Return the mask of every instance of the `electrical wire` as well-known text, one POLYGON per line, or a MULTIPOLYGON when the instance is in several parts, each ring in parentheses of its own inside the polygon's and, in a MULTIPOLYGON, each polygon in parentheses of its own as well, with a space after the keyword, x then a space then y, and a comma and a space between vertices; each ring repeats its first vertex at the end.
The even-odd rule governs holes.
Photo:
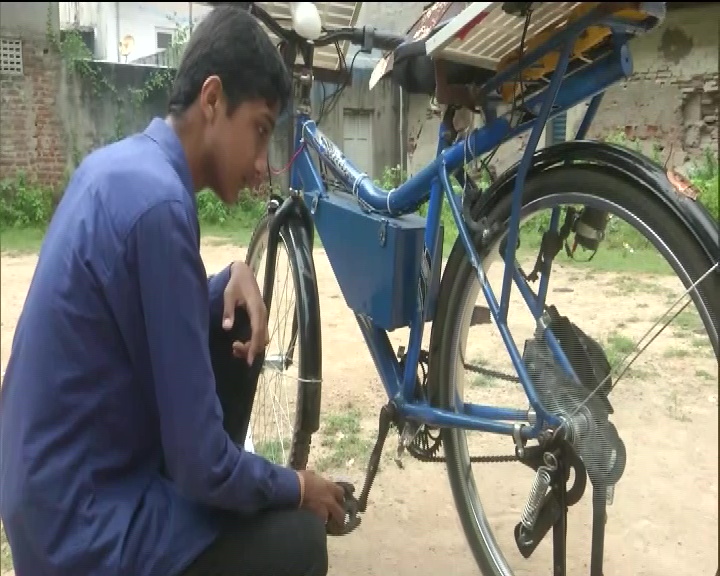
MULTIPOLYGON (((524 112, 525 104, 525 95, 524 82, 522 76, 523 68, 519 66, 513 87, 513 100, 510 113, 510 124, 512 128, 515 118, 515 114, 519 109, 521 116, 524 112), (520 105, 518 108, 518 99, 515 95, 519 83, 520 89, 520 105)), ((525 20, 519 45, 518 61, 520 61, 524 55, 526 38, 532 14, 532 8, 529 8, 525 15, 525 20)), ((498 151, 502 143, 498 143, 495 148, 484 157, 478 159, 483 169, 485 170, 492 181, 492 174, 490 170, 490 163, 498 151)), ((468 140, 466 139, 467 146, 469 146, 468 140)))
POLYGON ((335 44, 340 64, 340 73, 344 75, 343 83, 333 92, 327 96, 325 92, 325 85, 321 83, 323 94, 323 99, 321 103, 320 109, 316 123, 319 126, 325 115, 331 113, 340 100, 345 89, 350 85, 354 68, 355 61, 361 50, 356 51, 348 68, 344 55, 337 41, 335 44))
MULTIPOLYGON (((326 95, 325 84, 321 83, 323 94, 323 98, 317 118, 316 123, 319 126, 325 115, 330 114, 338 103, 345 89, 350 85, 354 68, 355 61, 361 50, 356 51, 348 68, 344 55, 337 41, 335 44, 338 55, 340 72, 344 75, 343 83, 333 92, 329 95, 326 95), (330 101, 329 105, 326 104, 330 101)), ((324 162, 320 162, 320 172, 326 184, 329 182, 330 175, 327 170, 324 162)))

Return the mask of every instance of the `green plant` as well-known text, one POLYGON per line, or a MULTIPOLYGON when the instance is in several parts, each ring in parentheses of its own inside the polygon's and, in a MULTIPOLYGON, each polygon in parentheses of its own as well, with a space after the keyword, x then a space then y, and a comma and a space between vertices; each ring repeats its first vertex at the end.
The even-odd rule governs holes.
POLYGON ((240 226, 253 226, 263 214, 265 209, 265 202, 247 190, 241 192, 236 203, 229 206, 225 204, 209 189, 205 189, 197 194, 197 202, 198 218, 201 224, 215 226, 221 226, 229 224, 236 224, 240 226))
MULTIPOLYGON (((718 152, 707 148, 702 158, 691 163, 687 176, 699 192, 698 200, 713 216, 716 220, 720 220, 719 210, 718 181, 720 175, 718 171, 718 152)), ((607 136, 604 141, 620 145, 639 152, 642 151, 638 140, 631 140, 622 132, 616 132, 607 136)), ((659 164, 664 165, 667 159, 662 157, 661 146, 657 143, 652 143, 652 151, 649 155, 650 159, 659 164)))
POLYGON ((706 207, 716 220, 720 220, 720 195, 718 185, 720 174, 718 167, 718 154, 707 148, 701 161, 693 163, 689 171, 688 175, 693 184, 698 188, 699 192, 698 200, 706 207))
POLYGON ((6 179, 0 182, 0 224, 4 227, 21 228, 38 227, 46 225, 49 221, 53 210, 53 190, 36 182, 30 181, 23 173, 19 173, 15 179, 6 179))
POLYGON ((197 196, 197 202, 198 218, 201 222, 209 224, 225 224, 232 216, 232 208, 227 206, 219 200, 219 199, 210 189, 203 189, 197 196))
POLYGON ((384 170, 379 180, 375 180, 375 184, 380 187, 387 190, 393 189, 403 183, 407 177, 406 173, 402 169, 400 165, 393 166, 387 166, 384 170))
MULTIPOLYGON (((693 184, 699 189, 700 193, 698 200, 718 219, 718 165, 717 156, 708 151, 702 161, 695 164, 688 175, 693 184)), ((624 221, 610 216, 606 230, 606 234, 601 250, 610 252, 626 257, 636 251, 641 251, 650 247, 650 243, 633 227, 624 221)), ((549 228, 550 218, 549 210, 532 217, 521 226, 521 244, 528 248, 539 247, 543 232, 549 228)), ((607 136, 604 140, 640 152, 641 148, 638 140, 629 140, 623 132, 615 132, 607 136)), ((650 159, 659 164, 665 161, 662 157, 661 148, 657 143, 652 145, 652 151, 649 155, 650 159)), ((581 256, 581 260, 587 259, 581 256)))

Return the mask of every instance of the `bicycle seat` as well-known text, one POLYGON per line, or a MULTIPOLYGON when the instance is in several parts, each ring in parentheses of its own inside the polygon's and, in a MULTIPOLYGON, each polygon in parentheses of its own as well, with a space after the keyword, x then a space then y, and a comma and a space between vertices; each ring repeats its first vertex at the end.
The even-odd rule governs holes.
MULTIPOLYGON (((437 84, 435 61, 427 55, 426 42, 464 9, 468 3, 464 2, 436 2, 427 8, 407 32, 407 40, 400 45, 391 53, 386 55, 375 68, 370 84, 371 89, 380 78, 388 76, 410 94, 435 96, 437 84)), ((449 84, 466 84, 483 83, 493 76, 493 72, 464 64, 452 62, 443 62, 444 73, 449 84)))

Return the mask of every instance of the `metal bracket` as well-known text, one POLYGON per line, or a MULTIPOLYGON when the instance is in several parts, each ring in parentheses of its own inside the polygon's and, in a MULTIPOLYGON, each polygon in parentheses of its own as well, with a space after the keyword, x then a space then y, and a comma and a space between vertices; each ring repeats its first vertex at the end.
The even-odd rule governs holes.
POLYGON ((378 236, 380 246, 385 246, 387 237, 387 220, 383 219, 380 224, 378 236))

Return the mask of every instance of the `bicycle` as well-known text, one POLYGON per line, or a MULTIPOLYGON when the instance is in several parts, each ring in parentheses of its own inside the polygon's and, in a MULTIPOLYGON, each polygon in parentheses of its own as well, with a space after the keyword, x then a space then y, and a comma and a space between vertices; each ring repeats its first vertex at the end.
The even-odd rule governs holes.
POLYGON ((717 222, 658 165, 639 153, 620 146, 585 139, 606 89, 631 75, 632 65, 628 42, 635 35, 652 31, 664 20, 665 3, 494 3, 470 3, 461 13, 414 40, 366 28, 350 27, 327 31, 310 41, 282 25, 255 2, 248 8, 277 37, 294 81, 290 193, 272 196, 250 242, 246 260, 258 272, 263 253, 267 258, 262 285, 266 306, 271 311, 278 247, 286 251, 297 296, 287 353, 266 358, 266 365, 281 371, 293 363, 299 345, 297 407, 287 463, 298 470, 307 466, 312 436, 319 430, 322 375, 320 308, 313 256, 314 233, 318 232, 348 307, 352 310, 389 399, 379 415, 379 431, 356 507, 364 513, 390 427, 399 431, 398 453, 408 452, 422 461, 446 461, 451 488, 469 546, 482 573, 495 576, 512 574, 483 511, 474 481, 465 474, 470 462, 519 461, 536 473, 513 534, 522 557, 529 558, 552 528, 554 575, 566 575, 567 509, 581 499, 590 478, 593 512, 590 575, 603 575, 606 508, 628 460, 622 438, 610 419, 609 395, 615 384, 603 347, 545 302, 553 259, 575 233, 575 243, 595 251, 604 238, 610 214, 626 217, 662 254, 685 286, 684 295, 695 304, 717 360, 719 303, 711 294, 719 294, 717 222), (378 188, 318 127, 312 118, 313 50, 340 42, 392 52, 395 67, 417 79, 430 63, 433 74, 429 89, 445 99, 436 159, 391 191, 378 188), (458 395, 457 364, 467 367, 458 338, 475 322, 496 325, 530 407, 519 409, 464 402, 458 395), (444 49, 463 35, 482 36, 482 22, 509 23, 506 41, 516 42, 492 70, 453 60, 444 49), (524 132, 531 133, 521 159, 482 191, 468 175, 468 164, 524 132), (553 207, 533 272, 528 276, 517 263, 522 218, 562 200, 580 208, 553 207), (537 150, 542 130, 553 117, 590 100, 574 140, 537 150), (516 454, 508 457, 469 457, 465 431, 480 431, 512 438, 516 454), (520 352, 507 322, 513 283, 532 314, 535 332, 520 352), (459 233, 442 275, 443 234, 439 216, 445 199, 459 233), (485 124, 461 134, 454 126, 455 113, 467 107, 482 115, 485 124), (504 263, 500 300, 492 289, 483 264, 492 257, 504 263), (534 15, 546 14, 561 9, 567 14, 526 37, 534 15), (410 328, 408 345, 395 354, 387 333, 399 328, 410 328), (477 306, 466 306, 474 285, 488 302, 484 321, 477 306), (425 324, 432 321, 429 350, 421 350, 425 324), (462 191, 457 195, 450 178, 454 178, 462 191), (427 217, 415 214, 426 203, 427 217), (537 292, 529 284, 540 279, 537 292))

